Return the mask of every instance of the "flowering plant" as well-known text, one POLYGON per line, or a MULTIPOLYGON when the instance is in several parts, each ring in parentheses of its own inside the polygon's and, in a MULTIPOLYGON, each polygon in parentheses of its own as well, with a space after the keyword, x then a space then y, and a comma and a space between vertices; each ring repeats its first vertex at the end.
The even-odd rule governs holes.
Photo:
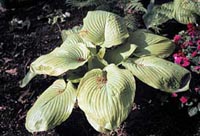
POLYGON ((174 61, 174 63, 178 64, 189 69, 193 72, 192 74, 193 76, 192 83, 190 87, 190 89, 187 93, 180 95, 179 96, 175 93, 172 94, 172 97, 177 97, 180 102, 180 106, 183 108, 187 109, 188 111, 189 116, 193 116, 199 113, 200 111, 200 87, 199 85, 200 81, 198 75, 199 77, 200 71, 200 29, 196 26, 192 25, 194 24, 189 23, 188 25, 187 23, 187 29, 188 30, 179 32, 179 34, 174 36, 174 42, 177 46, 176 47, 176 51, 173 55, 174 61))
POLYGON ((182 31, 178 33, 180 34, 174 36, 174 41, 177 46, 177 52, 173 54, 174 62, 184 67, 186 67, 190 68, 190 70, 198 74, 200 74, 200 31, 197 27, 190 23, 187 26, 188 29, 186 31, 182 31))

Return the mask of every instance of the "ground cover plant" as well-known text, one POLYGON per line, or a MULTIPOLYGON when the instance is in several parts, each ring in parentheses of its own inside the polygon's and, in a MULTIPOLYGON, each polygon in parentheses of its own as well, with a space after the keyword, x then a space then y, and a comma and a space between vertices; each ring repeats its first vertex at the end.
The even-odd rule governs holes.
POLYGON ((127 117, 132 108, 135 95, 136 87, 134 75, 143 82, 155 88, 168 93, 180 92, 188 90, 191 77, 190 72, 178 65, 162 59, 169 56, 173 51, 175 46, 170 40, 164 37, 153 34, 148 31, 143 29, 134 31, 128 31, 123 19, 119 15, 104 11, 89 11, 83 22, 83 26, 79 28, 65 31, 63 33, 63 44, 55 49, 50 53, 42 56, 35 60, 30 66, 30 70, 21 82, 21 87, 26 86, 29 81, 38 74, 46 74, 52 76, 60 76, 61 79, 56 80, 38 99, 28 113, 26 119, 26 127, 30 132, 45 131, 54 127, 60 124, 68 118, 71 113, 76 102, 84 112, 90 124, 99 132, 108 132, 117 128, 127 117), (66 78, 61 78, 63 73, 66 73, 66 78), (76 87, 73 83, 77 83, 76 87))

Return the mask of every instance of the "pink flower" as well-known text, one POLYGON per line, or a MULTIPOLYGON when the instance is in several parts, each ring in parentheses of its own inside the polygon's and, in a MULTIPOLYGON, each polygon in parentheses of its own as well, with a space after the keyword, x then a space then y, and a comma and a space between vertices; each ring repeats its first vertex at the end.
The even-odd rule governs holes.
POLYGON ((197 41, 197 46, 200 46, 200 40, 197 41))
POLYGON ((198 52, 196 51, 195 51, 190 55, 193 57, 195 57, 196 56, 198 52))
POLYGON ((189 59, 185 57, 182 57, 182 60, 180 64, 181 66, 186 67, 190 65, 189 59))
POLYGON ((194 66, 194 69, 198 71, 199 69, 200 71, 200 66, 194 66))
POLYGON ((173 57, 174 57, 174 61, 175 63, 180 65, 184 67, 186 67, 190 65, 189 59, 185 57, 181 56, 177 56, 177 54, 174 54, 173 57))
POLYGON ((187 97, 183 96, 178 100, 180 100, 182 104, 183 104, 187 103, 188 99, 187 97))
POLYGON ((178 96, 177 93, 172 93, 172 97, 177 97, 178 96))
POLYGON ((193 45, 193 42, 192 41, 188 41, 188 45, 191 46, 193 45))
POLYGON ((189 34, 193 39, 195 35, 195 31, 191 30, 189 30, 189 34))
POLYGON ((177 43, 178 43, 178 42, 181 38, 181 36, 179 35, 175 35, 174 38, 174 42, 177 43))
POLYGON ((194 27, 192 23, 188 23, 187 26, 188 30, 194 30, 194 27))
POLYGON ((200 51, 200 45, 198 45, 197 48, 198 51, 200 51))
POLYGON ((195 92, 199 93, 198 92, 200 91, 200 87, 196 87, 194 88, 195 92))

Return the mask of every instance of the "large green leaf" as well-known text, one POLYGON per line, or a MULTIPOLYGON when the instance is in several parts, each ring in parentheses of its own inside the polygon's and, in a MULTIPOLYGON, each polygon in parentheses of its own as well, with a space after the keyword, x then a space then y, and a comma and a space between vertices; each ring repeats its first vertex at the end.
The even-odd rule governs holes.
POLYGON ((84 111, 87 118, 90 124, 98 131, 103 132, 112 130, 119 126, 127 117, 131 109, 133 102, 135 94, 135 89, 136 89, 134 77, 132 76, 130 71, 119 68, 113 64, 111 64, 104 68, 104 70, 98 69, 94 69, 90 71, 82 78, 80 83, 78 87, 78 97, 77 97, 80 108, 84 111))
POLYGON ((76 100, 77 93, 71 82, 69 82, 66 84, 64 80, 60 79, 54 82, 37 100, 34 104, 32 108, 28 111, 25 125, 27 130, 30 132, 46 131, 47 130, 53 128, 58 125, 59 125, 68 118, 72 111, 76 100))
POLYGON ((199 2, 195 2, 191 0, 174 0, 173 2, 169 2, 161 5, 155 5, 152 9, 152 10, 147 13, 144 17, 144 21, 147 27, 150 27, 157 26, 169 20, 170 19, 174 19, 183 24, 192 23, 196 23, 200 16, 200 12, 199 10, 200 6, 199 2))
POLYGON ((104 58, 107 62, 112 63, 118 64, 122 62, 122 61, 126 59, 136 50, 137 46, 134 44, 124 44, 117 47, 117 48, 112 50, 108 50, 105 55, 104 58))
POLYGON ((91 42, 96 45, 100 45, 100 46, 108 48, 114 46, 118 45, 124 42, 124 41, 129 35, 126 26, 123 21, 123 19, 119 16, 115 14, 109 12, 103 11, 89 11, 86 17, 84 18, 83 23, 83 27, 80 32, 80 35, 85 39, 91 42))
POLYGON ((32 63, 30 67, 30 71, 25 77, 22 81, 21 86, 22 87, 23 87, 34 77, 29 75, 44 74, 46 74, 52 76, 58 76, 69 70, 75 69, 85 64, 88 60, 90 56, 90 52, 87 48, 85 44, 79 43, 75 45, 69 45, 65 47, 67 48, 58 48, 54 49, 51 53, 44 55, 41 56, 32 63))
POLYGON ((157 56, 161 58, 163 58, 167 57, 172 54, 175 48, 175 46, 173 42, 169 39, 165 37, 153 34, 143 29, 140 29, 132 33, 130 33, 130 37, 127 43, 127 44, 130 43, 136 44, 138 46, 134 53, 133 53, 134 55, 139 57, 140 56, 153 55, 157 56))
POLYGON ((93 56, 95 57, 91 57, 88 61, 88 69, 90 70, 95 68, 99 68, 103 69, 107 64, 108 66, 108 64, 105 60, 98 57, 99 56, 93 56))
POLYGON ((79 43, 83 43, 83 41, 79 35, 74 33, 75 34, 71 34, 67 36, 65 40, 60 47, 65 49, 65 47, 66 49, 68 45, 74 45, 74 46, 79 43))
POLYGON ((189 89, 189 85, 191 77, 191 75, 189 71, 178 65, 160 58, 158 58, 154 56, 147 56, 149 57, 144 57, 136 59, 129 59, 125 62, 122 63, 123 66, 130 70, 133 74, 134 75, 142 81, 150 86, 163 91, 168 92, 176 92, 185 91, 189 89))
POLYGON ((61 31, 61 35, 63 42, 69 37, 67 36, 70 36, 72 34, 78 34, 82 27, 83 26, 74 26, 72 29, 64 30, 61 31))

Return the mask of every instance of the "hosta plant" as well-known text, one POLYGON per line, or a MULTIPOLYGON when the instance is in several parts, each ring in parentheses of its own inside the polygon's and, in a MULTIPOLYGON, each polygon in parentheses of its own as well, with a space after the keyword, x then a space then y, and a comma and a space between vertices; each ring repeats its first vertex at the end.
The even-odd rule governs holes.
POLYGON ((151 27, 154 28, 161 24, 166 22, 171 19, 174 19, 180 23, 185 24, 192 23, 196 23, 199 21, 200 17, 200 2, 196 1, 188 0, 175 0, 159 5, 154 5, 154 0, 151 0, 150 6, 149 6, 147 14, 144 15, 144 21, 147 27, 151 27))
POLYGON ((146 30, 128 31, 126 26, 122 18, 115 14, 103 11, 89 11, 83 22, 83 26, 76 29, 63 31, 63 44, 48 54, 41 56, 32 63, 29 71, 22 81, 21 87, 25 87, 31 79, 37 75, 44 74, 51 76, 58 76, 59 78, 41 95, 27 114, 25 127, 31 132, 44 131, 53 128, 63 122, 68 118, 72 111, 75 103, 83 110, 89 123, 99 132, 107 132, 116 129, 127 117, 132 108, 136 89, 135 76, 143 82, 153 87, 162 91, 170 93, 184 91, 188 89, 191 76, 189 71, 174 63, 162 59, 168 57, 173 51, 175 47, 172 41, 164 37, 153 34, 146 30))

